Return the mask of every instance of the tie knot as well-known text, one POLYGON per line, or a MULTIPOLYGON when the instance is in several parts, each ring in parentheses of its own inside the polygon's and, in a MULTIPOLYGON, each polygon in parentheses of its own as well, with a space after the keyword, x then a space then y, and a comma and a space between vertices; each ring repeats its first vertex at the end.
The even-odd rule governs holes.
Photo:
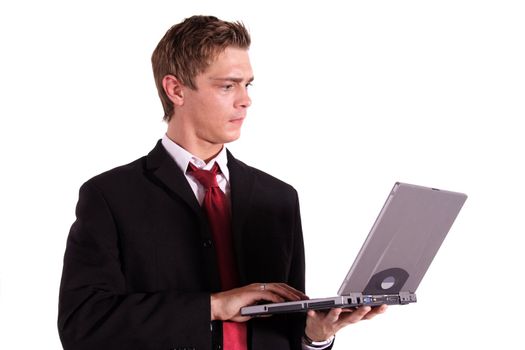
POLYGON ((216 175, 221 172, 217 163, 214 164, 211 170, 205 170, 197 168, 197 167, 189 162, 188 169, 191 174, 206 190, 215 187, 219 187, 217 182, 216 175))

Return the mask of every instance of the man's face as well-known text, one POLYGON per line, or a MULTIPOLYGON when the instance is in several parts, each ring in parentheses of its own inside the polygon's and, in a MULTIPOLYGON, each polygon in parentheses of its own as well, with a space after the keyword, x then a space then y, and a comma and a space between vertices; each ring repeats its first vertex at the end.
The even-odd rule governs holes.
POLYGON ((195 77, 196 90, 184 87, 184 103, 182 107, 184 111, 184 123, 185 131, 191 133, 197 142, 216 145, 230 142, 239 138, 242 124, 247 112, 247 108, 252 104, 248 94, 248 87, 253 79, 253 74, 247 50, 229 47, 217 57, 215 61, 202 73, 195 77))

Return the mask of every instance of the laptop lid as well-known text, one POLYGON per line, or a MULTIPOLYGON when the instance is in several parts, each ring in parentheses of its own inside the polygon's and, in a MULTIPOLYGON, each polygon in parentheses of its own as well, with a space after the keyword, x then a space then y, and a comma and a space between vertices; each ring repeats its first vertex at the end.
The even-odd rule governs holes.
POLYGON ((394 294, 402 292, 414 293, 415 292, 463 205, 467 197, 465 194, 397 182, 394 186, 363 245, 339 290, 337 295, 349 295, 353 293, 374 294, 394 294))
POLYGON ((310 309, 327 309, 335 307, 356 307, 361 305, 404 304, 416 302, 415 292, 418 286, 467 198, 466 194, 401 183, 395 184, 338 292, 339 297, 323 298, 248 306, 241 309, 241 315, 255 316, 268 314, 306 311, 310 309))

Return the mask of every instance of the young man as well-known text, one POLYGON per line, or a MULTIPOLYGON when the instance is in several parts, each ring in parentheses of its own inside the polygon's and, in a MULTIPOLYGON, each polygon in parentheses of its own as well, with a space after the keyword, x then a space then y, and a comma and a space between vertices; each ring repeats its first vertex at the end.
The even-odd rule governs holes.
POLYGON ((384 311, 384 307, 372 310, 366 307, 353 311, 336 309, 327 312, 313 312, 252 319, 240 315, 240 308, 261 301, 277 302, 304 299, 304 260, 303 241, 297 193, 292 187, 235 159, 223 145, 239 138, 242 124, 251 101, 247 90, 253 78, 248 52, 251 38, 242 24, 225 22, 214 17, 194 16, 172 27, 159 43, 152 56, 154 75, 168 126, 167 133, 147 156, 94 177, 81 187, 76 213, 77 217, 68 237, 60 294, 58 327, 64 349, 243 349, 322 349, 332 347, 334 333, 348 324, 370 318, 384 311))

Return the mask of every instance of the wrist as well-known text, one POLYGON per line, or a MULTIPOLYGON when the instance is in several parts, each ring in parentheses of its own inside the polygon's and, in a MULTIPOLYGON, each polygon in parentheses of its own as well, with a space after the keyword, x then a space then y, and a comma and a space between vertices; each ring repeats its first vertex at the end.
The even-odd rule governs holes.
POLYGON ((317 348, 324 348, 331 344, 333 341, 335 337, 334 335, 330 336, 328 339, 322 340, 312 340, 305 332, 303 335, 303 343, 308 346, 310 347, 317 348))
POLYGON ((210 304, 211 320, 213 321, 217 320, 221 320, 220 315, 220 298, 217 297, 216 294, 211 294, 210 297, 210 304))

